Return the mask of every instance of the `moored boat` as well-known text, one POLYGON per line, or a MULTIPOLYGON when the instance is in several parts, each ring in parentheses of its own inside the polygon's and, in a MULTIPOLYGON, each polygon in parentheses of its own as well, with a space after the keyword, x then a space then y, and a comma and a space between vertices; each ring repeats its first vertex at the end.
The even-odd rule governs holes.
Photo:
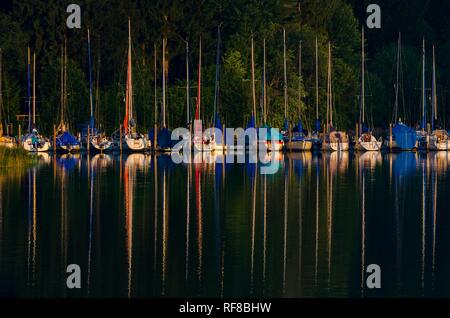
POLYGON ((381 137, 379 141, 373 136, 372 131, 366 128, 365 123, 366 112, 365 109, 365 48, 364 27, 362 27, 362 31, 361 36, 362 36, 361 45, 361 86, 360 107, 359 120, 357 132, 357 136, 358 138, 355 146, 356 150, 363 151, 381 151, 382 142, 381 137))
POLYGON ((327 103, 327 116, 326 131, 323 138, 322 146, 322 150, 327 151, 345 151, 349 150, 349 139, 347 133, 343 131, 337 131, 333 126, 333 105, 332 82, 332 73, 331 42, 328 45, 328 68, 327 103))
POLYGON ((125 101, 125 116, 123 123, 122 131, 116 131, 113 136, 114 142, 114 148, 117 150, 135 152, 145 152, 151 145, 151 141, 147 139, 147 137, 137 131, 137 127, 133 111, 133 96, 132 73, 132 59, 131 52, 132 54, 131 43, 131 23, 129 18, 128 23, 128 35, 127 78, 125 101))
POLYGON ((30 50, 28 47, 28 94, 29 116, 29 130, 28 134, 24 135, 21 140, 21 144, 24 149, 30 152, 47 152, 50 148, 50 144, 49 140, 40 135, 36 127, 36 103, 35 105, 36 97, 36 92, 35 77, 36 69, 35 56, 35 52, 33 55, 33 95, 31 99, 30 86, 31 67, 30 62, 30 50))
POLYGON ((312 149, 313 144, 313 140, 309 139, 307 135, 308 132, 303 129, 303 124, 301 118, 302 86, 301 58, 301 41, 299 47, 299 85, 298 89, 299 93, 298 121, 297 125, 291 130, 289 126, 289 122, 287 118, 288 98, 287 70, 286 53, 286 49, 285 30, 283 30, 283 41, 284 71, 284 92, 285 114, 285 120, 283 132, 283 136, 284 146, 286 150, 293 151, 308 151, 312 149))

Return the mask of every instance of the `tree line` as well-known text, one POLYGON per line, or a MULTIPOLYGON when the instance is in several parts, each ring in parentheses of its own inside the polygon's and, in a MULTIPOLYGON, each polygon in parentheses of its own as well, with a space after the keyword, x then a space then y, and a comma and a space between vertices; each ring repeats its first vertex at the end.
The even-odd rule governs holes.
MULTIPOLYGON (((245 126, 252 112, 251 67, 251 37, 255 44, 255 75, 258 112, 261 113, 260 102, 263 55, 262 45, 265 38, 267 55, 267 96, 269 125, 281 128, 284 118, 283 70, 283 27, 287 37, 288 117, 292 120, 302 119, 307 127, 312 127, 315 115, 315 38, 319 41, 319 114, 325 114, 328 41, 332 46, 333 63, 334 123, 341 129, 353 129, 358 116, 360 69, 361 28, 367 15, 364 9, 370 1, 318 0, 197 0, 173 1, 168 0, 138 1, 111 0, 106 2, 89 0, 78 1, 82 14, 82 29, 70 29, 66 28, 66 2, 57 0, 9 0, 1 4, 0 17, 0 46, 3 52, 3 120, 18 125, 17 114, 28 114, 27 95, 27 46, 36 53, 36 64, 38 123, 41 131, 48 134, 59 121, 61 49, 66 37, 68 57, 67 74, 68 114, 72 126, 89 121, 89 91, 87 41, 87 27, 91 33, 93 90, 98 120, 106 131, 111 132, 118 128, 123 117, 126 80, 128 16, 131 20, 133 66, 134 104, 138 125, 143 132, 154 124, 155 86, 157 106, 161 108, 162 58, 162 37, 167 38, 167 61, 168 77, 166 121, 170 127, 186 126, 186 42, 189 43, 191 114, 195 111, 197 68, 200 37, 202 42, 202 112, 204 121, 210 122, 213 116, 217 27, 221 30, 221 59, 219 110, 222 121, 228 126, 245 126), (302 82, 299 78, 299 43, 302 47, 302 82), (157 61, 156 73, 153 62, 155 53, 157 61)), ((403 45, 400 111, 411 124, 417 123, 420 106, 420 80, 421 40, 424 36, 427 42, 428 62, 427 79, 431 79, 431 43, 436 44, 438 71, 438 98, 441 125, 446 123, 446 88, 450 66, 445 57, 450 49, 448 37, 450 25, 442 15, 447 4, 438 0, 425 3, 421 1, 379 1, 382 11, 382 29, 367 31, 366 45, 368 50, 366 100, 370 125, 385 128, 391 120, 394 98, 396 44, 398 31, 402 31, 403 45)))

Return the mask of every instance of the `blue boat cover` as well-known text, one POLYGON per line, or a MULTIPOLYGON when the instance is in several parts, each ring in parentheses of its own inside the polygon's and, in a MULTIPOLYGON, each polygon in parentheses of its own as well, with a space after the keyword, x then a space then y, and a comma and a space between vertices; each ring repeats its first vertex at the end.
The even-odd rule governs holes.
POLYGON ((169 148, 173 147, 175 143, 171 139, 171 132, 169 129, 165 128, 164 128, 158 133, 157 138, 157 142, 160 148, 169 148))
POLYGON ((362 126, 362 133, 368 133, 369 132, 369 128, 364 124, 362 126))
POLYGON ((402 123, 398 123, 393 127, 392 132, 399 147, 406 150, 411 149, 415 146, 417 138, 416 133, 416 131, 402 123))
POLYGON ((289 129, 289 123, 287 119, 285 118, 283 126, 283 130, 286 131, 290 130, 289 129))
POLYGON ((249 122, 248 123, 246 129, 251 128, 255 128, 255 119, 254 115, 252 115, 249 122))
POLYGON ((320 119, 317 119, 315 122, 315 130, 316 132, 320 132, 321 130, 321 123, 320 119))
POLYGON ((154 139, 154 130, 153 128, 151 129, 150 130, 148 134, 148 138, 152 143, 153 145, 154 139))
POLYGON ((294 126, 293 131, 296 132, 303 132, 303 125, 301 119, 300 119, 297 124, 297 125, 294 126))
POLYGON ((73 135, 66 131, 61 135, 56 138, 57 146, 71 146, 80 145, 80 143, 73 135))

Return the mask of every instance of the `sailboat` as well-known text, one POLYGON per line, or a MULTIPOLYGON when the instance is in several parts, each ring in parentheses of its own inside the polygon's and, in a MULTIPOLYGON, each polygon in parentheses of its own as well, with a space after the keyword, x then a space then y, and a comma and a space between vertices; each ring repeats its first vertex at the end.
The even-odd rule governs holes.
MULTIPOLYGON (((254 50, 254 44, 253 35, 252 33, 251 42, 251 76, 252 98, 252 106, 253 106, 250 119, 248 121, 246 129, 257 129, 257 123, 256 119, 257 119, 256 101, 255 78, 255 73, 254 50)), ((246 138, 245 141, 245 148, 250 149, 257 150, 257 144, 258 144, 257 140, 250 140, 246 138), (251 141, 254 144, 250 144, 251 141)), ((234 148, 239 151, 243 150, 241 145, 238 145, 234 148)))
POLYGON ((67 110, 67 45, 65 40, 64 46, 64 50, 62 50, 61 61, 61 98, 60 103, 61 107, 60 122, 57 129, 58 134, 56 137, 56 145, 52 145, 57 149, 71 152, 75 152, 81 150, 81 142, 74 136, 69 132, 69 124, 65 121, 65 117, 67 110))
POLYGON ((357 133, 358 141, 357 139, 356 149, 362 151, 381 151, 382 141, 375 138, 370 130, 366 128, 365 123, 365 47, 364 28, 362 28, 362 36, 361 53, 362 51, 361 60, 361 85, 360 108, 359 121, 358 126, 357 133))
POLYGON ((417 138, 416 131, 404 124, 398 116, 399 100, 399 85, 401 61, 401 34, 399 33, 398 41, 397 54, 396 78, 395 93, 395 99, 393 119, 393 123, 390 124, 389 135, 385 142, 385 147, 391 150, 409 151, 414 149, 417 145, 417 138))
POLYGON ((284 50, 284 88, 285 110, 284 140, 286 150, 297 151, 307 151, 311 150, 313 145, 313 141, 307 137, 307 131, 303 130, 303 125, 300 114, 300 110, 302 98, 301 88, 302 84, 301 59, 301 43, 300 41, 299 48, 299 110, 298 114, 299 116, 297 124, 294 126, 292 134, 289 129, 289 125, 286 114, 287 114, 288 97, 287 90, 287 81, 286 58, 286 53, 285 32, 283 32, 284 50))
POLYGON ((9 136, 9 131, 6 136, 3 133, 3 101, 2 80, 2 73, 3 75, 2 68, 2 50, 0 47, 0 146, 9 148, 13 148, 16 146, 16 142, 14 137, 9 136))
POLYGON ((167 72, 166 63, 166 55, 167 39, 163 37, 162 54, 163 59, 162 62, 162 110, 161 114, 162 118, 162 128, 160 132, 159 132, 157 136, 158 150, 164 152, 170 152, 174 143, 171 139, 171 132, 166 126, 166 101, 167 103, 166 94, 166 76, 167 72))
POLYGON ((271 128, 267 123, 267 92, 266 61, 266 43, 264 38, 263 43, 263 65, 262 88, 262 97, 263 119, 264 123, 260 128, 266 129, 266 135, 264 139, 262 136, 259 136, 259 128, 258 130, 258 149, 264 149, 267 151, 281 151, 284 146, 283 136, 279 133, 275 136, 272 137, 272 133, 271 128))
MULTIPOLYGON (((214 138, 208 138, 205 136, 203 136, 202 127, 194 124, 194 129, 193 144, 196 151, 215 151, 215 142, 214 138)), ((199 121, 201 117, 201 74, 202 52, 202 43, 200 38, 199 45, 199 53, 198 76, 198 82, 197 97, 195 119, 197 121, 199 121)))
POLYGON ((319 117, 319 76, 318 45, 318 41, 316 36, 315 43, 315 99, 316 105, 315 109, 316 115, 314 129, 311 135, 311 139, 313 142, 313 147, 316 149, 321 149, 322 144, 321 131, 321 121, 319 117))
POLYGON ((21 143, 24 149, 30 152, 44 152, 49 150, 50 146, 49 140, 41 136, 38 131, 36 127, 36 107, 35 103, 36 99, 35 80, 36 67, 35 60, 35 53, 33 53, 33 95, 31 99, 30 86, 31 67, 30 62, 30 50, 28 47, 28 91, 29 119, 29 123, 28 134, 22 137, 21 143))
POLYGON ((214 126, 215 130, 218 130, 222 132, 222 137, 218 139, 214 133, 211 139, 214 143, 214 150, 222 152, 226 150, 227 146, 225 143, 226 138, 225 137, 225 132, 224 127, 221 122, 218 109, 219 104, 220 90, 220 47, 221 41, 220 30, 220 26, 218 27, 217 36, 218 36, 217 41, 216 64, 215 85, 214 108, 214 126))
POLYGON ((327 107, 327 113, 326 132, 324 136, 322 145, 322 149, 328 151, 347 151, 349 148, 349 139, 347 133, 343 131, 336 131, 333 126, 333 104, 332 81, 331 44, 329 41, 328 48, 328 74, 327 107))
POLYGON ((428 145, 428 132, 427 125, 426 102, 426 90, 425 86, 426 80, 426 72, 425 45, 425 41, 423 38, 422 45, 422 99, 421 103, 422 109, 422 117, 420 123, 420 129, 416 131, 417 137, 417 149, 427 149, 428 145))
POLYGON ((151 143, 145 136, 137 132, 136 126, 136 122, 134 118, 133 107, 132 73, 131 44, 131 23, 129 18, 128 23, 128 52, 127 77, 126 92, 125 101, 125 117, 123 121, 123 131, 124 135, 122 141, 117 135, 117 131, 114 135, 115 142, 116 148, 120 148, 120 140, 122 143, 122 151, 141 152, 145 151, 149 146, 150 148, 151 143))
MULTIPOLYGON (((90 36, 90 32, 88 28, 88 49, 89 83, 89 96, 90 110, 89 139, 88 141, 86 135, 86 142, 90 142, 94 149, 101 152, 109 150, 112 148, 112 139, 106 136, 106 134, 98 129, 96 125, 96 119, 94 115, 93 99, 92 86, 92 78, 91 55, 90 36)), ((97 109, 99 106, 98 96, 97 95, 96 104, 97 109)), ((97 75, 97 86, 99 79, 97 75)))
POLYGON ((429 150, 448 151, 450 148, 450 136, 446 130, 442 129, 435 129, 435 122, 437 119, 437 101, 436 80, 436 76, 435 53, 435 48, 433 45, 433 62, 432 95, 432 110, 431 127, 432 133, 429 139, 429 150))

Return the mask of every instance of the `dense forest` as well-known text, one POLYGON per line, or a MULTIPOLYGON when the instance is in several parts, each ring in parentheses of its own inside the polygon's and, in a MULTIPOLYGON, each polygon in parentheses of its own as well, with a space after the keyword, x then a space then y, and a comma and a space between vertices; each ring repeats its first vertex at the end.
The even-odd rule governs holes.
MULTIPOLYGON (((213 114, 216 62, 217 28, 221 29, 220 88, 218 107, 223 121, 229 126, 245 126, 252 110, 251 71, 251 39, 253 35, 255 45, 256 89, 258 100, 261 93, 262 45, 265 38, 267 50, 267 77, 268 119, 271 126, 282 127, 284 113, 283 76, 283 28, 286 28, 289 105, 289 118, 296 119, 300 114, 307 127, 312 127, 315 114, 315 37, 319 44, 319 84, 320 114, 324 117, 326 105, 327 47, 329 40, 332 46, 335 125, 342 129, 353 129, 359 114, 361 29, 367 17, 366 6, 374 1, 350 0, 232 0, 134 1, 112 0, 108 1, 6 0, 0 6, 0 46, 2 50, 2 73, 3 121, 19 125, 16 115, 28 113, 27 97, 27 46, 36 53, 36 64, 38 123, 43 133, 49 133, 59 120, 61 47, 67 37, 68 68, 67 85, 69 118, 73 126, 87 122, 89 117, 89 92, 87 28, 91 31, 94 98, 98 120, 109 133, 117 128, 123 118, 127 59, 128 16, 131 20, 133 63, 134 102, 138 125, 143 132, 154 123, 155 83, 157 88, 157 107, 161 107, 162 59, 162 37, 168 40, 167 64, 168 68, 167 122, 171 128, 186 125, 186 40, 189 44, 191 113, 195 105, 199 39, 202 38, 202 95, 203 119, 210 122, 213 114), (67 29, 66 6, 74 1, 81 6, 81 29, 67 29), (302 46, 302 81, 299 81, 299 42, 302 46), (157 64, 156 76, 153 62, 156 53, 157 64)), ((421 102, 421 53, 422 37, 426 40, 427 62, 427 95, 431 86, 431 45, 436 45, 438 107, 440 124, 446 126, 447 88, 450 72, 450 20, 445 16, 450 10, 450 2, 443 0, 426 1, 420 0, 377 0, 382 12, 381 29, 366 30, 367 65, 366 86, 366 101, 368 118, 371 126, 385 128, 391 120, 395 95, 397 36, 402 33, 401 83, 399 108, 402 119, 414 125, 419 121, 421 102)))

